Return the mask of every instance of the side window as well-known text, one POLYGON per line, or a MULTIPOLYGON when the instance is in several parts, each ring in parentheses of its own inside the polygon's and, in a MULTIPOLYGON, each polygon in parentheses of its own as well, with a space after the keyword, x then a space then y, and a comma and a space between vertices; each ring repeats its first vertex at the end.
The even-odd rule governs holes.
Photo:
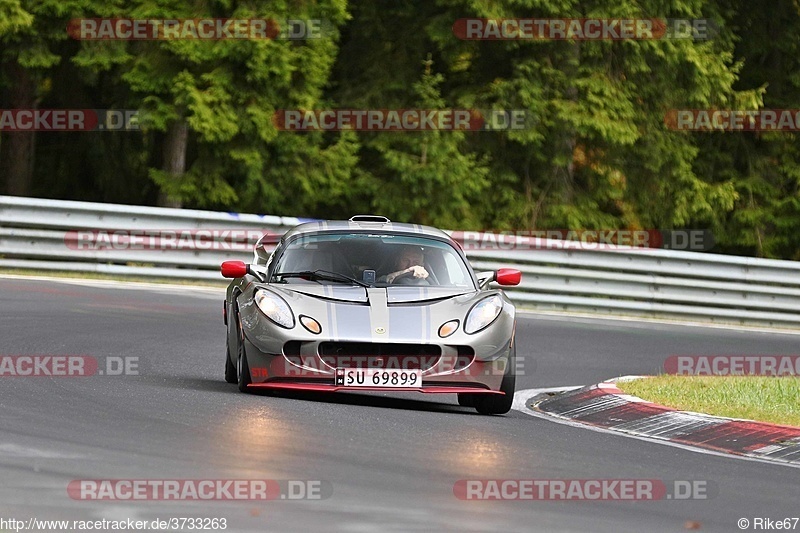
POLYGON ((284 244, 281 240, 269 256, 264 263, 269 275, 271 276, 274 270, 275 266, 275 260, 280 254, 284 248, 284 244))
POLYGON ((465 277, 465 273, 460 261, 460 260, 451 253, 445 253, 445 262, 450 280, 453 285, 469 285, 468 281, 465 277))
POLYGON ((279 241, 277 244, 268 241, 269 234, 264 234, 257 242, 254 247, 254 264, 259 265, 263 265, 268 267, 272 259, 275 255, 275 251, 281 247, 283 241, 279 241))

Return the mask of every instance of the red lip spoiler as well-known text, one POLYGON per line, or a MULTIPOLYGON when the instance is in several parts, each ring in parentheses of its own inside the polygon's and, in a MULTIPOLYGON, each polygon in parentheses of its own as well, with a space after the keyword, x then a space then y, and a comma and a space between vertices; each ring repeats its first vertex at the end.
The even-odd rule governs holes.
POLYGON ((450 387, 436 386, 420 388, 393 388, 371 387, 347 387, 323 384, 291 383, 254 383, 247 387, 252 388, 277 389, 302 391, 323 392, 337 392, 346 391, 355 392, 359 391, 370 392, 415 392, 439 394, 471 393, 480 394, 493 394, 504 395, 503 391, 496 391, 484 389, 478 389, 471 387, 450 387))

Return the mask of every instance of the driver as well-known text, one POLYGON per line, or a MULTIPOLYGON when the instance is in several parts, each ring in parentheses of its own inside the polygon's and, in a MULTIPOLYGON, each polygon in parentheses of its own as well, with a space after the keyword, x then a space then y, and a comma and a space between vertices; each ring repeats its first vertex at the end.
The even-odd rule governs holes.
POLYGON ((391 284, 394 280, 403 275, 409 273, 413 273, 413 278, 418 279, 425 279, 429 277, 429 274, 423 266, 424 262, 424 256, 422 251, 419 247, 411 245, 407 245, 403 247, 396 261, 395 266, 398 270, 385 276, 386 283, 391 284))

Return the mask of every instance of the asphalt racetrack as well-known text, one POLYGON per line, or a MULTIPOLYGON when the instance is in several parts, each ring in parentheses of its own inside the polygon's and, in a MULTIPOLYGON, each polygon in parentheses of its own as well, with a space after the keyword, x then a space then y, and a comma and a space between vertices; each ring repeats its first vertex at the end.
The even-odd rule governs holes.
MULTIPOLYGON (((156 288, 97 282, 85 283, 0 278, 0 355, 86 355, 102 362, 134 361, 128 375, 78 377, 0 376, 0 519, 147 520, 186 517, 226 518, 227 531, 686 531, 739 531, 739 518, 783 519, 800 516, 800 469, 710 455, 559 424, 515 410, 505 416, 487 417, 457 405, 455 395, 365 394, 282 396, 242 394, 223 380, 225 326, 222 322, 222 289, 156 288), (459 479, 596 479, 701 480, 709 489, 708 499, 642 501, 482 501, 458 499, 452 490, 459 479), (103 479, 151 480, 256 479, 320 482, 326 491, 324 499, 253 501, 86 501, 67 491, 72 481, 103 479)), ((620 375, 657 373, 667 356, 678 354, 797 354, 800 336, 650 323, 525 315, 518 318, 519 390, 589 384, 620 375)))

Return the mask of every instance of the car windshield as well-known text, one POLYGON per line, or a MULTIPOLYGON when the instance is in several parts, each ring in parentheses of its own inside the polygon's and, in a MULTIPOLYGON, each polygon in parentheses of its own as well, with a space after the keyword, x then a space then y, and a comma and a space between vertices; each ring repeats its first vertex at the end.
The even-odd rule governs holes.
POLYGON ((363 284, 380 287, 391 287, 408 285, 474 289, 475 285, 469 267, 451 244, 440 240, 418 236, 383 233, 348 233, 344 234, 321 234, 305 235, 289 242, 281 254, 275 267, 272 281, 283 283, 363 284))

